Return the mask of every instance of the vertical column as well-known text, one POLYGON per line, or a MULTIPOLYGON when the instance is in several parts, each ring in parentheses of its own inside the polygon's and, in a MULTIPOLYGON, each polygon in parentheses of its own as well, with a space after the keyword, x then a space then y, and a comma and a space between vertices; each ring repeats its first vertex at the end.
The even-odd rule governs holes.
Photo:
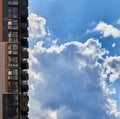
POLYGON ((8 39, 7 35, 8 37, 7 33, 8 35, 8 27, 7 29, 8 24, 7 19, 8 21, 8 0, 2 0, 2 17, 1 15, 2 21, 2 42, 7 42, 8 41, 7 37, 8 39))
POLYGON ((28 29, 27 31, 28 23, 28 19, 27 21, 28 13, 28 0, 21 0, 21 8, 20 6, 21 10, 20 8, 21 16, 21 21, 20 25, 21 29, 21 70, 22 74, 21 81, 21 117, 24 118, 28 119, 28 109, 29 111, 28 104, 28 99, 29 101, 28 92, 28 88, 29 90, 28 83, 28 79, 29 77, 27 71, 29 66, 28 65, 28 60, 27 62, 28 56, 28 50, 27 52, 28 44, 28 39, 27 41, 28 33, 28 29))
MULTIPOLYGON (((0 0, 0 42, 2 42, 2 0, 0 0)), ((3 89, 0 88, 0 119, 2 119, 2 91, 3 89)), ((0 82, 1 82, 0 84, 0 87, 1 87, 1 85, 4 85, 2 84, 2 80, 3 80, 2 77, 0 77, 0 82)), ((2 58, 0 58, 0 67, 2 67, 2 61, 1 62, 2 58)), ((3 47, 1 46, 2 44, 0 43, 0 50, 3 47)), ((3 73, 1 72, 1 68, 0 68, 0 74, 3 73)), ((0 53, 0 55, 2 55, 2 52, 0 53)), ((3 51, 3 50, 2 50, 3 51)))
POLYGON ((0 0, 0 42, 2 42, 2 0, 0 0))
POLYGON ((3 94, 5 91, 5 43, 0 42, 0 119, 3 119, 3 100, 2 97, 3 99, 3 94))

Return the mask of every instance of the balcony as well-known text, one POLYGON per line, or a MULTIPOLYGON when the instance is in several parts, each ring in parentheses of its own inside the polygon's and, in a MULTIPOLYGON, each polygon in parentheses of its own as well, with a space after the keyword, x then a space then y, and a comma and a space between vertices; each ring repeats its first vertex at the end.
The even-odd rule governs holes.
POLYGON ((28 45, 28 41, 27 38, 25 39, 22 38, 21 41, 21 46, 26 48, 30 47, 28 45))
POLYGON ((22 119, 28 119, 28 112, 21 111, 21 113, 22 119))
POLYGON ((22 82, 21 91, 24 92, 28 92, 29 89, 28 82, 22 82))
POLYGON ((22 106, 21 109, 21 114, 27 117, 28 115, 29 107, 27 106, 22 106))
POLYGON ((25 28, 21 28, 21 36, 24 38, 28 37, 28 32, 27 27, 25 28))
POLYGON ((21 3, 23 5, 28 6, 28 0, 22 0, 21 3))
POLYGON ((21 96, 21 103, 23 104, 27 104, 29 100, 29 97, 27 93, 23 93, 21 96))
POLYGON ((26 112, 30 111, 29 110, 29 107, 26 105, 22 105, 21 107, 21 111, 26 112))
POLYGON ((23 81, 27 81, 29 78, 28 72, 26 71, 22 71, 22 76, 21 80, 23 81))
POLYGON ((24 69, 28 69, 29 67, 27 60, 22 60, 21 65, 21 67, 24 71, 24 69))
POLYGON ((29 119, 28 116, 24 115, 22 115, 22 119, 29 119))
POLYGON ((27 17, 21 17, 21 23, 27 23, 28 21, 27 17))
POLYGON ((29 56, 29 54, 27 50, 22 50, 21 55, 22 58, 28 58, 29 56))
POLYGON ((21 16, 28 17, 28 10, 23 10, 25 11, 21 11, 21 16))
POLYGON ((22 21, 21 26, 22 28, 26 28, 26 30, 28 26, 28 22, 24 22, 24 24, 22 21))
POLYGON ((28 36, 28 32, 27 28, 21 28, 21 37, 23 38, 27 38, 28 36))

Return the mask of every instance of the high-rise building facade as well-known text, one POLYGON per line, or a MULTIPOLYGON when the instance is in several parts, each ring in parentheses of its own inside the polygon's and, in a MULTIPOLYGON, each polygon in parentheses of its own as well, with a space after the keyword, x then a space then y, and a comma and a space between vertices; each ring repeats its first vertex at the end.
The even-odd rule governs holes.
POLYGON ((28 19, 27 21, 28 13, 28 0, 0 0, 0 119, 28 119, 28 109, 29 111, 28 104, 28 99, 29 101, 28 92, 28 77, 29 79, 28 70, 28 50, 27 52, 28 44, 28 39, 27 41, 28 33, 28 28, 27 30, 28 24, 28 19))

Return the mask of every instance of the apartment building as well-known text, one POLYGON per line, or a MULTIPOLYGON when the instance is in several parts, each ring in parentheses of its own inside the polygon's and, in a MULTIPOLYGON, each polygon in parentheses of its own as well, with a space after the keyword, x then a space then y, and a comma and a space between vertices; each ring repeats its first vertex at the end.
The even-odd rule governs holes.
POLYGON ((28 63, 28 50, 27 52, 28 44, 28 29, 27 31, 28 23, 28 19, 27 21, 28 13, 28 0, 0 0, 0 119, 29 119, 28 116, 28 110, 29 112, 28 103, 29 98, 28 93, 28 88, 29 90, 28 82, 29 76, 27 71, 29 66, 28 63))

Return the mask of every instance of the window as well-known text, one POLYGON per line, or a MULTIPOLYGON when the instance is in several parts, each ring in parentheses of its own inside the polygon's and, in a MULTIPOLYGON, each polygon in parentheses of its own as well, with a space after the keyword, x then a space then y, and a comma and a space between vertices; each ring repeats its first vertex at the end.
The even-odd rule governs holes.
POLYGON ((18 50, 18 45, 17 44, 13 44, 13 50, 18 50))
POLYGON ((9 92, 18 92, 18 89, 19 85, 17 81, 8 81, 8 88, 9 92))
POLYGON ((12 57, 10 56, 8 56, 8 62, 12 62, 12 57))
POLYGON ((13 57, 13 61, 14 63, 18 63, 18 57, 13 57))
POLYGON ((8 75, 12 75, 12 70, 8 70, 8 75))
POLYGON ((18 73, 18 69, 13 69, 13 75, 16 75, 17 77, 18 73))
POLYGON ((8 19, 8 30, 18 30, 18 19, 8 19))
POLYGON ((8 47, 8 51, 12 50, 12 44, 9 44, 8 47))
POLYGON ((8 69, 8 75, 11 75, 18 76, 18 69, 8 69))
POLYGON ((18 7, 8 7, 8 17, 17 17, 18 15, 18 7))
POLYGON ((10 55, 14 55, 12 56, 17 55, 18 55, 18 44, 9 44, 8 47, 8 54, 10 55))
POLYGON ((18 32, 13 32, 9 31, 8 33, 8 37, 18 37, 18 32))
POLYGON ((19 84, 18 79, 19 78, 18 75, 18 69, 16 68, 17 69, 12 68, 10 69, 8 69, 8 86, 9 92, 18 92, 18 88, 19 84))
POLYGON ((8 46, 8 50, 18 50, 18 44, 9 44, 8 46))
POLYGON ((8 5, 18 5, 18 0, 8 0, 8 5))
POLYGON ((8 56, 8 62, 18 63, 18 57, 17 56, 13 56, 12 58, 12 56, 8 56))
POLYGON ((18 5, 18 0, 13 0, 13 5, 18 5))
POLYGON ((9 68, 12 67, 12 63, 8 63, 8 66, 9 68))
POLYGON ((12 25, 12 20, 10 19, 8 19, 8 25, 12 25))
POLYGON ((8 5, 12 5, 12 0, 8 0, 8 5))
POLYGON ((8 80, 12 80, 11 81, 13 80, 16 81, 14 80, 18 81, 18 76, 14 76, 8 75, 8 80))

